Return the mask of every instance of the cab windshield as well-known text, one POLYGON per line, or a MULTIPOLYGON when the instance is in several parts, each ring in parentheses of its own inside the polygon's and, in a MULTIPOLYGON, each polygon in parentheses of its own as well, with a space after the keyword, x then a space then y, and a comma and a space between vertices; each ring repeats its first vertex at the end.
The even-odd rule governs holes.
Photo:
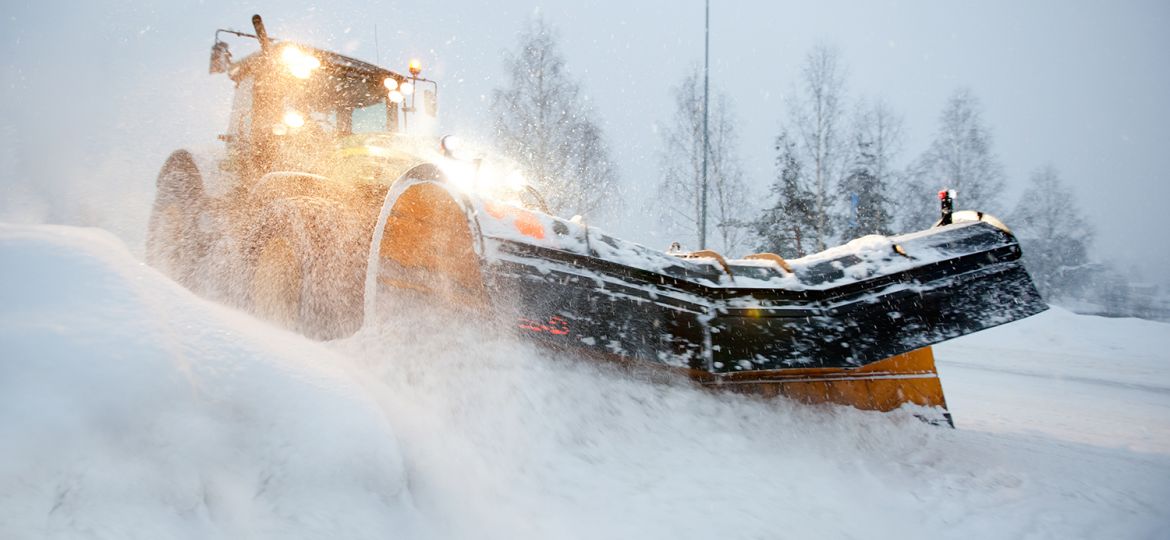
POLYGON ((310 120, 317 126, 309 126, 339 136, 361 133, 393 131, 388 113, 386 92, 380 85, 376 86, 364 79, 343 79, 339 77, 321 77, 319 81, 296 82, 284 99, 284 115, 293 114, 305 119, 307 125, 310 120))
POLYGON ((371 133, 389 131, 388 123, 389 119, 386 101, 382 100, 365 106, 353 109, 351 114, 350 133, 371 133))

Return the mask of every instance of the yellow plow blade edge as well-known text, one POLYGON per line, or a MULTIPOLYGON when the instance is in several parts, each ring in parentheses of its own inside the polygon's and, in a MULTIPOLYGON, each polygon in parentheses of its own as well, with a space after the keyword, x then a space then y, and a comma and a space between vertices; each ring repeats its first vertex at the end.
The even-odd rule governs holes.
POLYGON ((710 386, 742 393, 768 397, 781 395, 804 403, 832 403, 848 405, 864 410, 889 411, 908 403, 928 407, 947 408, 931 347, 925 347, 910 352, 894 356, 853 369, 823 368, 774 370, 729 374, 717 380, 706 382, 710 386))

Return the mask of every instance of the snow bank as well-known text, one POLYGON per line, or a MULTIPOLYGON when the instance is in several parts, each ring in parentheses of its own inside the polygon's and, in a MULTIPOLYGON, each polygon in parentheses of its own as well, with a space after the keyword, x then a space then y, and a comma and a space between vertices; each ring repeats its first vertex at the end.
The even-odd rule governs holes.
POLYGON ((389 529, 409 531, 419 525, 409 497, 399 445, 375 403, 337 367, 336 355, 320 345, 261 324, 248 317, 199 300, 154 271, 134 261, 116 238, 98 231, 57 227, 1 227, 0 232, 0 461, 0 538, 84 537, 113 538, 374 537, 389 529))
MULTIPOLYGON (((679 382, 648 383, 626 372, 559 358, 472 329, 414 326, 368 328, 346 341, 320 345, 268 327, 236 312, 197 299, 132 259, 116 241, 101 232, 63 228, 0 228, 0 538, 74 537, 435 538, 1156 538, 1170 528, 1164 502, 1170 494, 1170 455, 1089 444, 1056 433, 934 428, 903 413, 880 414, 708 393, 679 382)), ((963 402, 961 372, 943 375, 949 398, 963 402)), ((978 418, 987 410, 972 399, 956 412, 978 418)), ((1026 377, 1009 372, 984 370, 996 384, 1026 377)), ((1112 399, 1127 401, 1135 389, 1113 385, 1112 399)))

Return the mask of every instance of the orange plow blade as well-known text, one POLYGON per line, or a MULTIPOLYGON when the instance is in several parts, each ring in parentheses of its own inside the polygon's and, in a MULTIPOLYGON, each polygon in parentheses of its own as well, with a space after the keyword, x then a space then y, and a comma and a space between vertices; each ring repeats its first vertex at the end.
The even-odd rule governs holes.
MULTIPOLYGON (((910 404, 946 410, 946 404, 931 348, 926 347, 894 356, 853 369, 821 368, 760 371, 731 374, 706 383, 710 386, 742 393, 768 397, 780 395, 806 403, 831 403, 847 405, 865 410, 888 411, 910 404)), ((950 414, 943 413, 948 423, 950 414)))

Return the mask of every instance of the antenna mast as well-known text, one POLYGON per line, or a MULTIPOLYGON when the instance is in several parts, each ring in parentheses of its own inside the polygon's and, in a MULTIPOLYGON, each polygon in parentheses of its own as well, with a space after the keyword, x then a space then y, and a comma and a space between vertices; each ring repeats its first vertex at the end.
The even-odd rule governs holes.
POLYGON ((709 15, 710 11, 709 6, 710 0, 705 1, 705 37, 704 62, 703 134, 703 160, 701 186, 699 249, 706 249, 708 201, 708 156, 709 152, 708 129, 709 81, 709 15))
POLYGON ((374 27, 375 50, 376 58, 375 64, 381 67, 380 58, 380 47, 378 43, 378 36, 377 25, 375 22, 374 27))

